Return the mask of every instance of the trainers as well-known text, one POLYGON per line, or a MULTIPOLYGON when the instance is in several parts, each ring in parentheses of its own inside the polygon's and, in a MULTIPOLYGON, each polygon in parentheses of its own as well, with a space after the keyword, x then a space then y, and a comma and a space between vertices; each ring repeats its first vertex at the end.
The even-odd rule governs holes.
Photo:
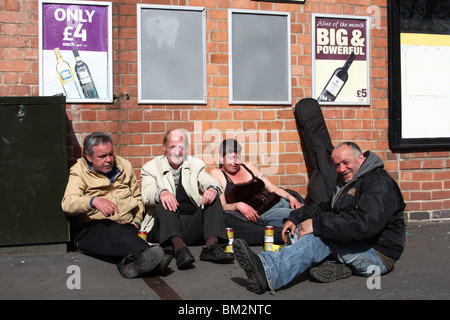
POLYGON ((340 279, 344 279, 350 277, 352 273, 350 268, 344 264, 334 261, 327 260, 320 264, 310 269, 310 275, 315 279, 320 282, 326 283, 333 282, 340 279))
POLYGON ((264 293, 268 288, 268 284, 265 273, 263 265, 261 259, 253 252, 245 241, 241 239, 236 239, 233 243, 233 250, 235 254, 237 261, 241 268, 243 268, 247 276, 248 288, 252 292, 260 294, 264 293))
POLYGON ((234 261, 234 255, 231 253, 224 252, 217 242, 215 242, 206 248, 203 248, 200 255, 200 260, 207 261, 215 262, 216 263, 229 263, 234 261))
POLYGON ((164 257, 164 253, 163 249, 159 246, 153 246, 139 254, 131 254, 123 258, 119 263, 117 267, 121 275, 126 278, 133 278, 145 273, 152 271, 156 267, 160 264, 164 257))

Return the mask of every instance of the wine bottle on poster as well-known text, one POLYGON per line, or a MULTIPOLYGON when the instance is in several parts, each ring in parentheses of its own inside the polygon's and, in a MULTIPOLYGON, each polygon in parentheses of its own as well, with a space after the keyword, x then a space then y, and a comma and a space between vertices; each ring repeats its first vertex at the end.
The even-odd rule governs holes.
POLYGON ((86 98, 99 98, 97 91, 90 72, 89 68, 85 62, 81 60, 81 58, 77 49, 72 49, 73 53, 75 57, 76 62, 75 67, 75 72, 77 75, 83 93, 86 98))
POLYGON ((334 102, 336 98, 344 86, 348 79, 348 70, 352 63, 355 57, 355 53, 351 53, 349 57, 343 66, 336 69, 333 73, 328 82, 319 96, 317 100, 324 102, 334 102))
POLYGON ((54 48, 54 52, 57 58, 56 69, 66 97, 69 98, 79 99, 81 96, 70 66, 63 58, 59 48, 54 48))

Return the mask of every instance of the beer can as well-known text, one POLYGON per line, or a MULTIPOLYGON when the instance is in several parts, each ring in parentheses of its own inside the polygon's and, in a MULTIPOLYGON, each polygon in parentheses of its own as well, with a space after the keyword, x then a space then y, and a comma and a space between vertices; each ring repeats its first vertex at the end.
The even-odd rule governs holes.
POLYGON ((283 245, 279 245, 273 244, 272 247, 272 251, 276 252, 280 252, 285 246, 283 245))
POLYGON ((287 240, 285 244, 287 246, 293 245, 292 244, 292 240, 291 233, 290 229, 287 229, 285 233, 286 240, 287 240))
POLYGON ((138 232, 138 236, 144 240, 147 241, 147 232, 142 230, 141 230, 139 231, 138 232))
POLYGON ((227 246, 226 246, 224 251, 232 253, 233 251, 232 246, 234 239, 234 232, 232 228, 226 228, 227 233, 229 240, 229 242, 227 246))
POLYGON ((264 250, 267 251, 272 251, 273 249, 272 247, 274 243, 274 230, 273 226, 267 226, 265 227, 264 244, 264 250))

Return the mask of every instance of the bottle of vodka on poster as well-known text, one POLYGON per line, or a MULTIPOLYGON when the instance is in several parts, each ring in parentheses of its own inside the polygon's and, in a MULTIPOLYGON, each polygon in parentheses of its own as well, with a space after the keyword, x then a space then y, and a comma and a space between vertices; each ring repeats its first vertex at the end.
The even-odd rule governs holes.
POLYGON ((76 62, 75 67, 75 71, 77 75, 83 93, 86 98, 99 98, 98 94, 87 64, 80 59, 79 53, 77 49, 72 49, 73 53, 75 57, 76 62))
POLYGON ((334 102, 336 98, 348 79, 348 70, 352 63, 355 57, 355 53, 352 53, 346 61, 343 67, 340 67, 336 69, 321 93, 319 96, 318 101, 329 102, 334 102))
POLYGON ((68 98, 72 98, 77 99, 81 98, 81 96, 70 66, 63 58, 59 49, 60 48, 55 48, 54 51, 57 59, 56 68, 60 81, 63 87, 65 96, 68 98))

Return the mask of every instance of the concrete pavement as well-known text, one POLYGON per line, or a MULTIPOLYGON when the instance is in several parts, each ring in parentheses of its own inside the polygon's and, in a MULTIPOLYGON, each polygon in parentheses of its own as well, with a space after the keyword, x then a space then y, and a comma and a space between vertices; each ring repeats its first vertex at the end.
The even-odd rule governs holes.
MULTIPOLYGON (((237 263, 223 265, 200 261, 198 257, 202 247, 192 247, 191 251, 196 258, 195 267, 188 270, 178 271, 173 259, 168 274, 163 277, 156 275, 150 275, 144 278, 126 279, 119 274, 115 264, 74 252, 37 254, 23 254, 2 253, 0 257, 0 299, 5 300, 25 299, 30 300, 148 300, 156 301, 165 300, 180 301, 176 305, 185 306, 189 303, 199 303, 206 300, 213 300, 217 303, 231 302, 238 303, 242 301, 266 304, 275 304, 279 301, 294 300, 370 300, 374 299, 387 300, 406 300, 427 299, 450 300, 450 223, 411 225, 407 228, 406 247, 402 257, 392 273, 381 277, 378 282, 355 276, 329 284, 318 283, 308 277, 307 273, 302 275, 291 284, 273 294, 266 293, 261 295, 253 294, 246 289, 246 275, 237 263)), ((252 247, 258 253, 263 247, 252 247)), ((177 312, 189 312, 189 310, 181 309, 177 312)))

